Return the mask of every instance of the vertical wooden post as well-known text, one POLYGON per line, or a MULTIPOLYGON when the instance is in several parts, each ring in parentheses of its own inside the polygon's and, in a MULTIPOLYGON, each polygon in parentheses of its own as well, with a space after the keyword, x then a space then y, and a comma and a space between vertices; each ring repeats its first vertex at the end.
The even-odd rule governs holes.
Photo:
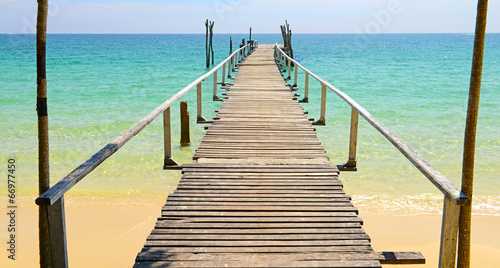
POLYGON ((293 83, 292 87, 297 87, 297 81, 298 69, 296 65, 294 65, 294 85, 293 83))
POLYGON ((221 85, 224 86, 226 85, 225 80, 226 76, 225 78, 226 68, 226 63, 224 63, 222 69, 222 80, 221 85))
POLYGON ((288 75, 287 80, 291 79, 291 61, 290 59, 286 59, 288 60, 288 75))
POLYGON ((439 265, 440 268, 448 268, 455 267, 456 254, 457 250, 457 238, 459 223, 460 207, 454 204, 449 198, 445 196, 444 199, 443 213, 442 217, 441 240, 440 244, 439 265))
POLYGON ((47 231, 48 235, 47 241, 47 248, 44 249, 47 251, 47 259, 43 259, 41 255, 40 264, 41 267, 61 268, 68 267, 68 261, 66 237, 64 203, 64 197, 61 198, 51 205, 47 205, 43 204, 38 207, 45 211, 43 221, 47 222, 48 229, 47 231))
POLYGON ((197 123, 205 122, 206 121, 204 117, 203 119, 202 112, 202 88, 201 81, 197 86, 197 123))
POLYGON ((170 167, 174 166, 178 166, 178 164, 174 161, 172 157, 171 136, 171 120, 170 107, 168 107, 163 113, 163 118, 164 140, 164 169, 168 169, 170 167))
POLYGON ((206 29, 206 68, 208 68, 210 64, 210 58, 209 41, 209 23, 208 18, 205 23, 206 29))
POLYGON ((181 141, 180 139, 181 146, 186 146, 190 144, 190 134, 189 117, 188 106, 186 101, 181 101, 180 104, 180 109, 181 137, 181 141))
POLYGON ((65 215, 64 201, 64 197, 62 197, 57 201, 48 207, 49 222, 50 230, 50 234, 52 261, 52 267, 68 267, 67 243, 66 240, 65 215))
POLYGON ((309 88, 308 90, 309 84, 309 73, 306 72, 305 75, 305 90, 304 95, 305 95, 303 99, 299 102, 304 103, 308 103, 308 94, 309 88))
POLYGON ((237 55, 233 55, 231 58, 232 68, 232 72, 236 72, 235 68, 236 68, 235 56, 237 55))
POLYGON ((223 99, 220 99, 217 95, 217 76, 218 70, 215 70, 214 74, 213 75, 213 101, 220 101, 223 99))
POLYGON ((359 115, 357 111, 353 108, 352 107, 351 116, 350 138, 349 147, 349 151, 348 160, 343 166, 344 169, 353 171, 356 170, 356 159, 357 143, 358 125, 359 115))
POLYGON ((314 125, 325 125, 326 123, 325 117, 326 113, 326 85, 322 84, 321 101, 321 110, 320 119, 317 121, 312 124, 314 125))
POLYGON ((471 214, 473 191, 474 167, 475 153, 476 131, 479 105, 482 74, 484 44, 486 28, 488 0, 478 0, 473 58, 470 85, 464 144, 462 179, 462 191, 470 200, 470 204, 461 207, 460 218, 459 244, 458 253, 458 267, 470 267, 470 247, 471 219, 471 214))
POLYGON ((213 32, 214 22, 211 22, 210 25, 210 44, 211 58, 212 56, 211 62, 213 66, 214 63, 214 58, 213 41, 213 32))
POLYGON ((227 73, 228 72, 227 78, 232 78, 231 75, 232 63, 232 59, 229 59, 228 69, 227 73))
MULTIPOLYGON (((48 119, 47 96, 46 65, 46 36, 47 24, 48 0, 38 0, 36 35, 36 53, 37 75, 37 92, 36 107, 38 119, 38 161, 39 183, 39 196, 50 188, 49 149, 48 119)), ((39 206, 39 254, 41 267, 51 267, 52 262, 51 257, 51 247, 49 225, 49 214, 47 206, 39 206)))

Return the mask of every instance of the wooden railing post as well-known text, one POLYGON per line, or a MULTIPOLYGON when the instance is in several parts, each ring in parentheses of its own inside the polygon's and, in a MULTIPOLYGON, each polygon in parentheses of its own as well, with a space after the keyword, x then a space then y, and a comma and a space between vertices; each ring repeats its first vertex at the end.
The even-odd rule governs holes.
POLYGON ((171 120, 170 107, 168 107, 163 113, 163 117, 164 139, 164 169, 168 169, 179 165, 172 159, 171 136, 171 120))
POLYGON ((287 60, 285 56, 284 57, 284 53, 281 54, 282 61, 281 59, 281 63, 283 70, 282 68, 282 72, 285 72, 286 70, 286 60, 287 60))
POLYGON ((304 98, 300 101, 298 102, 303 103, 308 103, 308 99, 309 83, 309 73, 305 72, 305 79, 304 94, 304 98))
POLYGON ((288 68, 287 66, 288 72, 288 77, 285 79, 290 80, 291 78, 291 61, 292 60, 288 59, 288 68))
POLYGON ((205 122, 206 120, 202 115, 202 86, 201 82, 197 84, 197 123, 205 122))
POLYGON ((339 170, 342 171, 355 171, 357 170, 356 165, 356 159, 357 143, 358 125, 359 115, 357 111, 353 108, 351 110, 351 119, 350 134, 349 151, 348 160, 344 165, 338 166, 339 170))
POLYGON ((236 56, 234 54, 231 59, 232 63, 232 72, 236 72, 236 68, 235 70, 237 64, 236 60, 236 56))
POLYGON ((326 85, 322 83, 321 100, 321 106, 320 119, 317 121, 312 124, 314 125, 325 125, 326 123, 325 117, 326 113, 326 85))
POLYGON ((213 75, 213 101, 222 101, 222 99, 220 99, 217 95, 217 75, 218 71, 216 70, 213 75))
POLYGON ((448 268, 455 267, 455 264, 457 253, 458 234, 459 226, 460 206, 456 205, 446 196, 444 198, 443 213, 442 218, 441 239, 440 243, 439 264, 439 268, 448 268))
POLYGON ((180 142, 181 146, 186 146, 190 144, 190 134, 189 117, 188 106, 186 101, 181 101, 180 104, 180 113, 181 133, 181 138, 180 142))
POLYGON ((49 229, 50 243, 52 268, 59 268, 68 267, 67 243, 66 239, 65 216, 64 197, 62 197, 53 204, 49 206, 45 206, 47 210, 48 214, 49 229))
POLYGON ((298 70, 297 66, 294 66, 294 84, 291 86, 294 88, 298 87, 297 86, 297 80, 298 70))
POLYGON ((232 59, 233 58, 229 59, 228 69, 227 73, 228 72, 227 78, 231 79, 232 78, 231 74, 232 66, 232 59))
POLYGON ((226 71, 226 63, 224 63, 222 69, 222 80, 221 85, 224 86, 226 85, 225 82, 226 75, 225 77, 226 71))

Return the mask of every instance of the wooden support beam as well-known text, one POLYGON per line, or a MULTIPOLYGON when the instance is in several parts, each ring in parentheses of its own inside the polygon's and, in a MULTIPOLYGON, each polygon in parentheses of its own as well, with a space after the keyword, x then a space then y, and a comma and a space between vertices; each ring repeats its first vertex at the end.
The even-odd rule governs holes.
POLYGON ((178 166, 178 164, 174 161, 172 157, 171 138, 171 122, 170 107, 168 107, 163 113, 163 117, 164 139, 164 169, 170 168, 174 166, 178 166))
POLYGON ((457 250, 457 239, 459 224, 460 206, 455 205, 448 197, 444 197, 443 213, 442 218, 441 239, 440 243, 439 264, 439 268, 450 268, 455 267, 456 256, 457 250))
POLYGON ((213 101, 222 101, 222 99, 220 99, 217 95, 217 86, 218 88, 217 79, 217 75, 218 71, 216 70, 213 75, 213 101))
POLYGON ((325 125, 326 123, 326 118, 325 120, 326 112, 326 85, 322 83, 321 98, 321 104, 320 119, 313 123, 313 125, 325 125))
POLYGON ((308 99, 309 83, 309 73, 307 72, 306 71, 305 76, 304 97, 301 101, 298 102, 302 103, 308 103, 308 99))
MULTIPOLYGON (((201 82, 197 84, 197 123, 201 123, 206 121, 204 117, 202 115, 202 84, 201 82)), ((233 58, 234 60, 234 57, 233 58)))

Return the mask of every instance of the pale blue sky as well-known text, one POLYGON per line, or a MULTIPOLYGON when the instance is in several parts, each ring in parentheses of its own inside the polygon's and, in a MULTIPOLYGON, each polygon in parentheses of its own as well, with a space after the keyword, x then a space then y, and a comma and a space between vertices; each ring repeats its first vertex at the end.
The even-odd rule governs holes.
MULTIPOLYGON (((214 33, 246 33, 251 26, 254 33, 279 33, 279 26, 287 19, 295 33, 455 33, 472 33, 474 29, 477 0, 291 0, 172 0, 168 1, 150 0, 141 1, 137 0, 49 0, 50 8, 48 33, 205 33, 204 21, 207 19, 215 21, 214 33)), ((35 0, 0 0, 0 33, 34 33, 36 10, 37 5, 35 0)), ((500 8, 500 1, 490 1, 487 32, 500 32, 500 8)))

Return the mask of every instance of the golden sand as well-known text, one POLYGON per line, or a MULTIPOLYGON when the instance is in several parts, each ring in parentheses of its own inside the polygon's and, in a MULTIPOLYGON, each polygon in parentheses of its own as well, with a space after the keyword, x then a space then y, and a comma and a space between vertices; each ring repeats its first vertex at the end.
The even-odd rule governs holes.
MULTIPOLYGON (((69 259, 69 264, 71 268, 86 267, 129 267, 133 266, 136 254, 140 251, 160 212, 163 200, 154 205, 135 206, 125 205, 66 205, 67 238, 69 259)), ((428 262, 424 265, 412 265, 403 267, 437 267, 441 216, 381 216, 372 214, 368 211, 361 211, 360 215, 363 219, 365 231, 371 236, 374 251, 421 251, 428 262)), ((488 216, 473 216, 472 254, 471 267, 500 267, 500 217, 488 216)), ((38 267, 38 254, 37 207, 33 205, 26 205, 18 209, 18 233, 16 261, 9 260, 5 250, 1 250, 0 261, 0 267, 38 267)), ((7 241, 6 232, 1 231, 1 241, 7 241)), ((2 213, 2 222, 6 223, 5 213, 2 213)), ((388 267, 400 267, 392 265, 388 267)))

